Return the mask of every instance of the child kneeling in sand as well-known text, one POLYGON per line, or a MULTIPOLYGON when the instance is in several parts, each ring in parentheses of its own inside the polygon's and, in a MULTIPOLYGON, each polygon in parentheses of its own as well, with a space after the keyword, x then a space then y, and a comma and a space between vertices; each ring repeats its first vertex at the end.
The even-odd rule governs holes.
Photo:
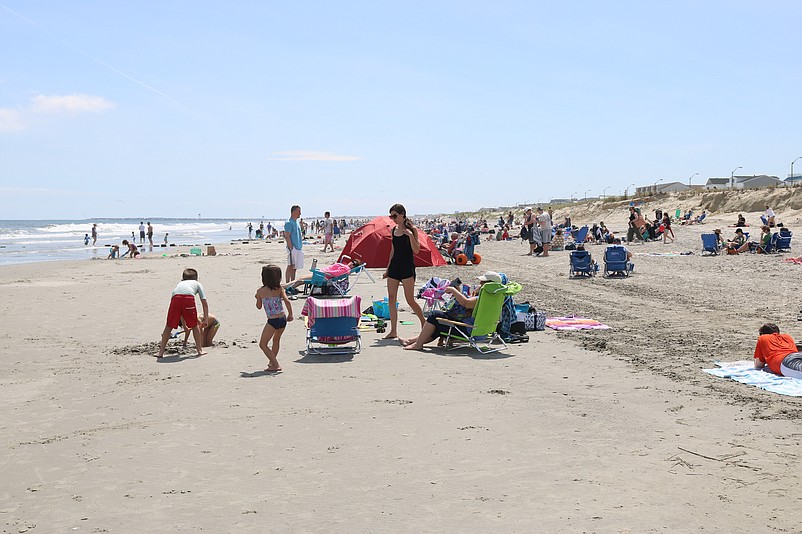
POLYGON ((276 357, 280 349, 280 340, 287 323, 293 320, 293 316, 291 304, 281 283, 282 275, 281 268, 275 265, 267 265, 262 268, 261 276, 263 285, 257 291, 255 295, 257 309, 264 309, 267 319, 260 339, 259 346, 266 356, 269 363, 265 371, 269 373, 277 373, 283 371, 276 357), (268 345, 272 339, 272 347, 268 345), (286 305, 287 314, 284 313, 286 305))
MULTIPOLYGON (((162 358, 172 330, 178 328, 182 320, 184 325, 192 331, 196 347, 196 352, 198 356, 204 355, 203 346, 195 301, 195 294, 200 298, 203 310, 203 318, 209 318, 209 312, 208 305, 202 285, 197 280, 199 275, 195 269, 188 268, 183 271, 182 279, 173 291, 168 312, 166 324, 161 337, 160 348, 156 358, 162 358)), ((200 323, 205 327, 207 322, 200 323)))

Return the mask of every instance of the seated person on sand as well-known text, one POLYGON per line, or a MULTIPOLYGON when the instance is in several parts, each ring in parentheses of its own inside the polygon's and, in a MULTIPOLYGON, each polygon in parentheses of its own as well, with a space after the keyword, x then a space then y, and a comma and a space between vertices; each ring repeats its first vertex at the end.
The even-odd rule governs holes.
POLYGON ((802 378, 802 353, 798 352, 794 339, 788 334, 782 334, 776 324, 766 323, 759 330, 759 335, 754 353, 754 369, 761 369, 767 365, 772 373, 787 377, 802 378))
POLYGON ((772 236, 771 231, 768 225, 763 225, 761 228, 761 234, 760 238, 758 242, 749 242, 749 250, 753 252, 760 253, 766 253, 767 249, 770 245, 772 236))
POLYGON ((438 322, 437 318, 442 318, 462 322, 471 317, 473 309, 478 301, 479 290, 484 283, 491 282, 502 283, 502 278, 497 272, 489 271, 478 277, 481 285, 471 292, 469 296, 465 296, 459 288, 450 286, 446 288, 444 294, 452 296, 454 300, 446 305, 447 309, 443 311, 439 310, 432 312, 427 319, 419 335, 413 338, 403 339, 399 337, 399 341, 405 350, 421 350, 425 344, 440 338, 440 334, 448 333, 449 326, 438 322))
POLYGON ((735 226, 738 227, 746 227, 747 225, 745 217, 741 214, 738 214, 737 222, 735 226))
POLYGON ((119 246, 117 245, 112 245, 109 250, 109 254, 106 259, 117 259, 119 256, 119 246))
POLYGON ((558 228, 555 232, 555 235, 552 241, 551 251, 560 251, 564 250, 565 240, 563 236, 563 230, 558 228))
POLYGON ((736 231, 736 234, 734 238, 726 243, 725 247, 728 254, 736 254, 750 250, 749 249, 749 244, 746 240, 746 238, 742 230, 739 227, 736 231))
MULTIPOLYGON (((201 334, 201 347, 209 347, 213 346, 213 340, 220 326, 219 320, 213 315, 209 313, 208 321, 204 322, 204 317, 201 313, 198 317, 198 323, 201 334)), ((185 326, 182 318, 180 326, 184 332, 184 339, 182 345, 186 350, 188 338, 192 331, 185 326)))
POLYGON ((722 234, 722 233, 721 229, 714 229, 714 235, 716 235, 717 246, 721 247, 720 248, 725 246, 726 242, 722 234))
MULTIPOLYGON (((326 267, 319 269, 323 274, 326 279, 334 278, 342 275, 348 273, 355 268, 363 264, 361 261, 356 259, 352 259, 346 264, 338 262, 326 267)), ((297 288, 312 280, 315 274, 311 272, 310 273, 301 277, 297 278, 292 282, 283 286, 288 295, 299 293, 298 292, 297 288)))

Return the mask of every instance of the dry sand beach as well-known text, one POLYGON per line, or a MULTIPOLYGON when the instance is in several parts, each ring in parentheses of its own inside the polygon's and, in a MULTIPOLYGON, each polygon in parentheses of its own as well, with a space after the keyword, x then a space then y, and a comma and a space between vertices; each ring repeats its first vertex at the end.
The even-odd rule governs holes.
MULTIPOLYGON (((265 320, 253 301, 263 263, 284 265, 282 244, 257 243, 217 246, 217 257, 64 262, 0 268, 0 355, 3 455, 0 470, 0 523, 3 532, 406 532, 800 532, 802 401, 703 374, 713 361, 750 359, 759 326, 768 320, 802 340, 802 324, 795 320, 802 303, 796 288, 802 267, 783 261, 789 255, 700 257, 700 234, 719 226, 729 238, 734 215, 713 214, 705 226, 675 227, 677 243, 633 245, 637 273, 628 279, 568 280, 568 252, 545 258, 529 258, 521 241, 481 243, 481 266, 418 269, 419 283, 433 275, 468 279, 492 268, 525 286, 520 297, 552 315, 578 314, 605 322, 612 330, 574 333, 532 332, 530 342, 484 358, 467 350, 409 352, 373 331, 365 332, 363 352, 351 358, 304 356, 304 325, 298 320, 288 326, 279 357, 284 373, 265 376, 266 359, 255 345, 265 320), (170 293, 185 266, 198 269, 213 312, 223 323, 215 344, 201 359, 176 354, 159 362, 151 356, 163 325, 170 293), (691 256, 647 256, 640 253, 695 251, 691 256)), ((376 270, 376 284, 362 277, 355 290, 367 302, 386 293, 376 270)), ((591 214, 616 230, 625 228, 621 207, 591 214)), ((337 257, 308 247, 307 266, 316 256, 322 266, 337 257)), ((575 222, 591 222, 590 214, 573 213, 575 222)), ((400 326, 402 337, 417 332, 417 326, 400 326)), ((797 212, 781 218, 796 229, 797 212)), ((603 246, 589 247, 600 261, 603 246)), ((413 319, 402 303, 401 319, 413 319)), ((304 298, 293 303, 298 316, 304 298)))

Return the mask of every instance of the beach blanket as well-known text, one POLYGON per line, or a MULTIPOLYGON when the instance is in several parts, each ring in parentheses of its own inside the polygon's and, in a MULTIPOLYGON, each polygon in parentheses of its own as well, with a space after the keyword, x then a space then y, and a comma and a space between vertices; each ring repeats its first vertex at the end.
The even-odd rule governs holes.
POLYGON ((566 330, 609 329, 610 327, 595 320, 574 316, 567 316, 565 317, 551 317, 546 319, 546 326, 555 330, 563 331, 566 330))
POLYGON ((691 251, 687 251, 685 252, 636 252, 635 255, 645 256, 660 257, 667 257, 686 256, 690 256, 695 254, 691 251))
POLYGON ((717 368, 702 370, 707 373, 720 378, 729 378, 738 382, 758 387, 767 391, 783 395, 802 397, 802 379, 779 376, 771 372, 767 368, 761 369, 755 369, 752 361, 716 362, 717 368))
POLYGON ((802 265, 802 257, 798 258, 785 258, 785 261, 797 264, 802 265))

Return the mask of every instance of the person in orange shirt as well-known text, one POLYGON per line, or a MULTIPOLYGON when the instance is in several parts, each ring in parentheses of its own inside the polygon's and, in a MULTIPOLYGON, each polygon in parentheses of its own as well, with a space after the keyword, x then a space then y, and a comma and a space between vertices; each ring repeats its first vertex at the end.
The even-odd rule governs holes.
POLYGON ((802 353, 798 352, 794 339, 788 334, 781 334, 778 325, 771 323, 766 323, 759 330, 759 335, 754 354, 754 367, 759 370, 768 365, 770 371, 776 374, 787 377, 802 378, 802 353))

